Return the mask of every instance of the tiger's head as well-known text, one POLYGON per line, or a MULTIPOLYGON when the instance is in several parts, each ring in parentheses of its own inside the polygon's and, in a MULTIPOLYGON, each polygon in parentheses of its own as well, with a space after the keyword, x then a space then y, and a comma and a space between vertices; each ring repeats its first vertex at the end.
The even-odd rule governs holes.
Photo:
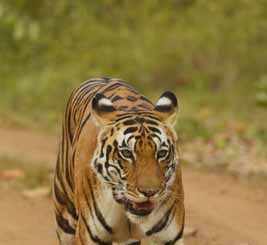
POLYGON ((168 197, 174 184, 176 173, 176 169, 178 162, 178 154, 176 146, 177 137, 174 128, 178 106, 177 97, 171 92, 165 92, 161 96, 155 106, 150 110, 136 111, 124 111, 118 110, 111 100, 110 100, 102 94, 96 94, 92 101, 92 107, 94 119, 100 130, 98 136, 98 141, 92 162, 94 170, 97 174, 107 185, 111 187, 115 200, 125 205, 128 212, 137 215, 149 215, 157 205, 168 197))

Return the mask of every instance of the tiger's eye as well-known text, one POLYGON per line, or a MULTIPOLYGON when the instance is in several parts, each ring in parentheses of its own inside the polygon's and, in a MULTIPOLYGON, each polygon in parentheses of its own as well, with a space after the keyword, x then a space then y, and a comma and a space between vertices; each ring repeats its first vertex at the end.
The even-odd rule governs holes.
POLYGON ((160 150, 159 152, 158 150, 157 156, 158 158, 162 158, 166 156, 168 153, 168 151, 166 150, 160 150))
POLYGON ((132 152, 129 150, 125 149, 121 151, 121 154, 126 158, 131 158, 132 156, 132 152))

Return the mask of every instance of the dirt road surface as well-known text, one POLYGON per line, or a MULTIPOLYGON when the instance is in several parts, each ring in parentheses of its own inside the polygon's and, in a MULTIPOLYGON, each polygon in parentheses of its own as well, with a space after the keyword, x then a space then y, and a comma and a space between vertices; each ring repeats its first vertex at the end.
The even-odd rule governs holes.
MULTIPOLYGON (((189 226, 197 229, 197 233, 185 239, 185 245, 267 245, 267 183, 262 180, 240 178, 216 171, 211 171, 183 166, 183 175, 186 199, 186 203, 187 217, 186 222, 189 226)), ((49 197, 26 198, 19 191, 6 187, 0 189, 0 245, 56 245, 57 242, 54 230, 54 222, 52 202, 49 197)), ((33 161, 40 163, 45 163, 52 168, 55 162, 56 148, 58 140, 56 136, 49 136, 43 133, 21 130, 0 129, 0 156, 8 156, 33 161)))

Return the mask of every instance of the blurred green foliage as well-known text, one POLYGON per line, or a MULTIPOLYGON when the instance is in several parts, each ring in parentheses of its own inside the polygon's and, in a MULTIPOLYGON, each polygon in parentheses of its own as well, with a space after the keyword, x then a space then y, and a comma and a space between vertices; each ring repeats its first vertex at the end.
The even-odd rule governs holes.
MULTIPOLYGON (((10 118, 14 120, 18 118, 30 118, 46 124, 59 120, 67 98, 72 88, 87 78, 102 76, 119 77, 132 82, 144 93, 153 95, 164 88, 173 89, 182 95, 182 100, 187 101, 182 112, 183 129, 190 134, 204 135, 205 138, 210 135, 210 122, 204 125, 205 120, 193 113, 210 106, 215 108, 210 116, 216 117, 218 110, 225 111, 225 119, 229 114, 227 107, 234 116, 235 112, 248 114, 257 101, 262 105, 266 105, 266 86, 263 78, 267 76, 267 48, 267 1, 235 0, 210 1, 204 0, 145 0, 141 1, 101 0, 96 1, 78 0, 74 1, 66 0, 42 0, 38 1, 28 0, 0 0, 0 63, 1 88, 0 111, 2 118, 10 118)), ((262 114, 265 109, 255 109, 262 114)))
POLYGON ((263 106, 267 106, 267 75, 264 76, 260 79, 256 85, 257 85, 258 91, 257 96, 256 94, 256 99, 259 104, 263 106))

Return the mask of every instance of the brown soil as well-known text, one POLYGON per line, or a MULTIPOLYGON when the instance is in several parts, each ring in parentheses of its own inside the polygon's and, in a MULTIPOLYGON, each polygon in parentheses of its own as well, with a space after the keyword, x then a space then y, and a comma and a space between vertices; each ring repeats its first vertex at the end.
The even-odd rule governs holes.
MULTIPOLYGON (((191 245, 267 245, 267 184, 262 180, 240 178, 216 171, 207 170, 192 168, 183 166, 183 174, 186 198, 187 220, 187 224, 197 229, 197 235, 186 238, 185 245, 191 245)), ((18 190, 4 185, 0 190, 1 201, 0 202, 0 244, 15 245, 57 245, 51 200, 47 197, 29 198, 25 198, 18 190)), ((55 159, 57 137, 49 136, 35 132, 30 131, 0 129, 0 156, 11 156, 20 159, 24 159, 39 162, 48 163, 49 167, 52 167, 55 159)))

